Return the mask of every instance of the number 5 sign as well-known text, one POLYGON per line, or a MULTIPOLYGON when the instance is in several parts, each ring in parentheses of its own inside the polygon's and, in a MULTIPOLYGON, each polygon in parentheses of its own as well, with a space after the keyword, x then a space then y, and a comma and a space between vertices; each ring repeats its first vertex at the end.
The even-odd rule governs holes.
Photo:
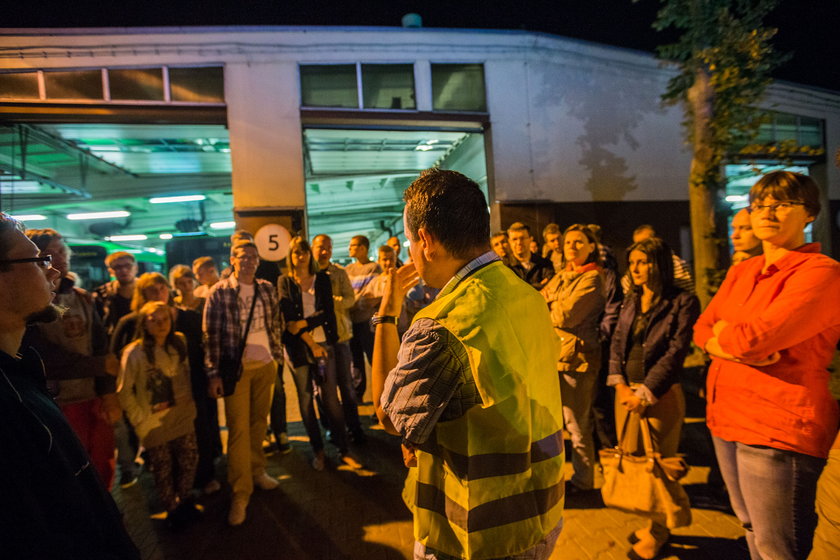
POLYGON ((259 229, 254 237, 260 258, 269 261, 279 261, 285 258, 288 253, 291 236, 288 230, 284 227, 278 224, 267 224, 259 229))

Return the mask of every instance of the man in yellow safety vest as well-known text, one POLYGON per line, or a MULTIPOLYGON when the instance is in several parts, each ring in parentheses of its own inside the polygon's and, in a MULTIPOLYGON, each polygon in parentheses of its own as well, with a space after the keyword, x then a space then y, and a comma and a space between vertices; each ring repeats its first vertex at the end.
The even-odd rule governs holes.
POLYGON ((490 248, 489 214, 483 193, 475 182, 454 171, 434 169, 426 171, 405 190, 404 224, 412 263, 390 273, 378 314, 371 320, 376 329, 372 376, 375 411, 386 430, 402 437, 406 464, 410 467, 403 496, 414 517, 415 558, 498 558, 507 557, 548 559, 562 527, 563 473, 562 407, 556 366, 554 333, 545 303, 535 290, 515 275, 490 248), (400 344, 396 324, 406 292, 420 276, 427 285, 442 290, 435 300, 417 314, 400 344))

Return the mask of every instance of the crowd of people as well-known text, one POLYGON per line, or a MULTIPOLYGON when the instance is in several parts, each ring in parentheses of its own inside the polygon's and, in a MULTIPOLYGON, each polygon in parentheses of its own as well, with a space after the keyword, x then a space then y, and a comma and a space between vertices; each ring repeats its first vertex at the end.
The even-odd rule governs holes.
MULTIPOLYGON (((378 423, 401 438, 408 475, 406 500, 415 518, 416 558, 497 557, 547 558, 562 527, 562 497, 595 489, 598 447, 619 445, 627 454, 645 455, 640 425, 644 420, 662 457, 676 456, 686 407, 680 379, 692 342, 709 356, 707 420, 732 509, 745 527, 751 558, 806 558, 830 558, 838 551, 836 506, 837 455, 826 470, 818 498, 816 486, 830 453, 837 448, 838 408, 828 389, 828 371, 840 334, 840 265, 805 240, 805 228, 820 213, 819 188, 810 178, 786 171, 764 175, 750 192, 750 206, 733 216, 732 265, 716 296, 702 313, 688 265, 646 223, 635 229, 621 268, 613 250, 601 243, 601 228, 594 224, 547 225, 538 244, 524 222, 490 235, 486 204, 476 184, 457 173, 431 169, 406 190, 405 231, 410 253, 404 265, 398 236, 376 249, 374 261, 367 236, 353 236, 348 249, 352 262, 343 267, 334 262, 332 240, 327 234, 292 238, 286 260, 267 271, 250 232, 238 231, 231 238, 230 268, 220 273, 211 257, 138 276, 133 254, 117 251, 104 260, 113 280, 88 292, 76 286, 65 237, 53 229, 25 230, 7 215, 0 219, 0 294, 4 294, 0 367, 11 392, 3 390, 4 448, 14 444, 16 453, 0 458, 6 468, 31 468, 26 480, 51 467, 74 478, 68 492, 87 496, 72 506, 95 512, 87 520, 58 518, 44 506, 60 488, 47 487, 22 498, 28 516, 56 534, 37 543, 47 558, 67 535, 87 535, 74 557, 137 557, 106 490, 135 483, 141 467, 151 471, 168 526, 176 530, 202 517, 195 497, 221 491, 215 464, 222 454, 217 399, 223 398, 227 429, 227 480, 231 493, 228 524, 243 524, 253 489, 275 490, 280 483, 266 472, 266 439, 280 455, 290 452, 282 368, 290 369, 316 472, 335 462, 359 470, 363 463, 352 447, 367 441, 358 408, 370 388, 378 423), (573 475, 563 482, 562 429, 570 434, 573 475), (10 273, 14 264, 26 264, 29 286, 16 284, 10 273), (499 513, 495 500, 508 501, 511 512, 497 519, 478 512, 485 507, 499 513), (326 453, 325 438, 336 448, 333 460, 326 453)), ((661 513, 649 512, 647 525, 628 535, 630 558, 657 558, 673 530, 661 513)), ((11 550, 25 550, 44 529, 19 522, 11 550)))

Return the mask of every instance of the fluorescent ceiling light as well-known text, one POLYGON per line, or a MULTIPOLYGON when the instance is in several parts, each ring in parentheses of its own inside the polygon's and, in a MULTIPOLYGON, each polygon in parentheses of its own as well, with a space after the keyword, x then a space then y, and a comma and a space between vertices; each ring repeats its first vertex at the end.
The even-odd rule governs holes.
POLYGON ((206 199, 206 196, 202 194, 198 194, 194 195, 169 196, 163 197, 154 197, 149 199, 149 202, 153 204, 166 203, 189 202, 196 201, 202 201, 206 199))
POLYGON ((106 240, 114 242, 123 241, 142 241, 147 240, 147 236, 143 234, 135 234, 133 235, 118 235, 107 237, 106 236, 106 240))
POLYGON ((415 151, 428 151, 434 149, 433 146, 429 145, 419 145, 415 147, 415 151))
POLYGON ((163 240, 168 240, 173 238, 173 235, 169 233, 159 234, 159 238, 163 240))
POLYGON ((232 229, 236 227, 236 221, 228 221, 226 222, 217 222, 209 224, 211 229, 219 230, 222 229, 232 229))
POLYGON ((65 217, 69 220, 105 219, 110 218, 114 218, 127 217, 131 215, 129 211, 109 211, 103 212, 83 213, 69 214, 65 217))
POLYGON ((26 215, 15 215, 11 216, 13 219, 24 222, 39 221, 46 220, 47 218, 46 216, 39 214, 30 214, 26 215))
POLYGON ((748 200, 748 195, 744 194, 745 195, 729 195, 724 198, 728 202, 743 202, 748 200))
POLYGON ((406 240, 407 241, 404 241, 402 245, 407 248, 410 247, 410 241, 406 240))

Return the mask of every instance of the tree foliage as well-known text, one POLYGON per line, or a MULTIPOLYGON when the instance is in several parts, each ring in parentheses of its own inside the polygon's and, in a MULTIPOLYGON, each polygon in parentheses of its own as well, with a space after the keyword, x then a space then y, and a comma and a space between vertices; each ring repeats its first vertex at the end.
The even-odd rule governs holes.
MULTIPOLYGON (((762 26, 764 17, 777 6, 779 0, 660 0, 662 4, 653 27, 658 30, 673 27, 683 32, 677 42, 658 47, 659 58, 678 65, 679 73, 670 80, 662 99, 669 104, 684 102, 699 73, 706 73, 713 94, 711 100, 712 119, 709 124, 715 163, 719 165, 733 146, 747 142, 755 136, 764 114, 757 106, 766 88, 771 83, 771 72, 785 58, 773 52, 771 41, 778 30, 762 26)), ((693 114, 691 106, 687 105, 687 117, 684 123, 687 129, 689 142, 694 142, 693 114)))
POLYGON ((757 105, 771 80, 771 72, 784 58, 774 53, 771 42, 777 30, 763 26, 763 18, 776 7, 778 0, 660 0, 661 5, 653 26, 657 31, 675 27, 681 34, 676 42, 658 48, 659 57, 677 67, 677 73, 669 82, 662 98, 666 104, 684 103, 686 117, 683 122, 693 153, 689 184, 693 242, 698 293, 703 303, 707 302, 716 289, 720 276, 721 247, 725 245, 717 214, 717 192, 721 182, 722 165, 727 155, 754 138, 765 115, 757 105))

